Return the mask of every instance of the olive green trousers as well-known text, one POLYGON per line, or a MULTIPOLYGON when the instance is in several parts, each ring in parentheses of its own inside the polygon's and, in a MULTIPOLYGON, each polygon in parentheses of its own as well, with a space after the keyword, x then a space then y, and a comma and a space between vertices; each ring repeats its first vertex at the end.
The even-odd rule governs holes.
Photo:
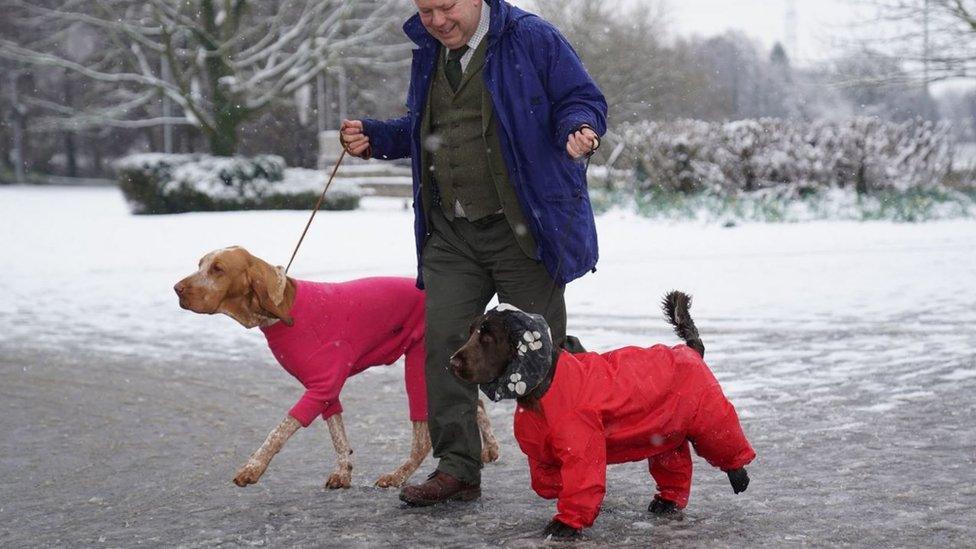
POLYGON ((557 285, 541 263, 528 257, 520 248, 508 220, 500 213, 473 222, 463 218, 448 221, 438 206, 430 208, 428 221, 431 232, 422 252, 422 269, 426 292, 426 375, 429 425, 434 457, 440 460, 437 469, 468 483, 480 483, 481 439, 476 420, 476 409, 479 392, 477 385, 465 383, 455 377, 449 369, 449 358, 468 339, 470 323, 483 312, 496 293, 500 302, 513 305, 527 312, 542 314, 550 325, 554 345, 561 346, 566 330, 566 312, 563 286, 557 285))

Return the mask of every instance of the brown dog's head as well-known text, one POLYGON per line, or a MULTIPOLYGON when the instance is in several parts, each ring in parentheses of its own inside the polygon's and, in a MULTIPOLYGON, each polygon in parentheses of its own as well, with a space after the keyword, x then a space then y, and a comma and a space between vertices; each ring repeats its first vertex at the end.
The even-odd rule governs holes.
POLYGON ((473 320, 469 328, 469 338, 465 344, 451 356, 450 367, 455 376, 464 381, 477 384, 487 383, 499 378, 504 372, 515 356, 515 348, 511 340, 510 332, 500 313, 490 311, 473 320))
POLYGON ((197 271, 177 283, 174 288, 182 308, 201 314, 225 313, 247 328, 270 324, 279 319, 289 326, 293 323, 289 313, 290 305, 284 302, 287 279, 281 267, 274 267, 254 256, 238 245, 208 253, 200 260, 197 271))
POLYGON ((526 313, 510 305, 502 304, 471 322, 469 340, 451 357, 450 367, 455 376, 464 381, 479 384, 486 396, 495 401, 507 398, 521 398, 526 396, 542 383, 551 369, 556 353, 553 347, 548 325, 541 315, 526 313))

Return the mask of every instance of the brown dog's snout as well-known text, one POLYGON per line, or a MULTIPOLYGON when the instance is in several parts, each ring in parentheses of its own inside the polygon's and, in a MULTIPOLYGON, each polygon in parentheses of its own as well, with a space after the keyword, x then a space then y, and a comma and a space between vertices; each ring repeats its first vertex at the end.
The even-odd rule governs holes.
POLYGON ((461 371, 463 367, 464 362, 460 355, 460 351, 450 357, 449 363, 449 367, 453 372, 456 375, 460 376, 461 371))
POLYGON ((468 361, 463 347, 453 354, 450 358, 448 368, 455 377, 465 382, 472 382, 471 377, 471 372, 468 366, 468 361))
POLYGON ((174 286, 174 290, 176 294, 180 297, 183 297, 183 295, 186 290, 186 286, 184 282, 185 281, 180 281, 174 286))

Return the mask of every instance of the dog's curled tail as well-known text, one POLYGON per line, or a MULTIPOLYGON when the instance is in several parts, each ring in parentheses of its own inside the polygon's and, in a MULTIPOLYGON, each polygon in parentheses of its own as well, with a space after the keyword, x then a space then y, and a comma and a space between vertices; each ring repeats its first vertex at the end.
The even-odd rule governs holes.
POLYGON ((673 327, 676 333, 687 345, 695 350, 703 357, 705 350, 698 331, 690 314, 692 297, 680 291, 675 290, 668 293, 663 299, 662 306, 667 320, 673 327))

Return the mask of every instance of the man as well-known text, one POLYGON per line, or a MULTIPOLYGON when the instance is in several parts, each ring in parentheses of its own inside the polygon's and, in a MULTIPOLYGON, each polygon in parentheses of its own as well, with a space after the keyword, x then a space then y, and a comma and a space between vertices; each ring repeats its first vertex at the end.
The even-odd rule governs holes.
POLYGON ((448 369, 449 357, 467 338, 469 321, 482 313, 493 296, 529 312, 542 314, 551 326, 553 341, 559 346, 565 337, 566 317, 563 285, 594 269, 598 257, 595 226, 585 182, 585 158, 595 150, 606 127, 607 102, 566 40, 548 23, 501 0, 414 0, 419 13, 407 21, 403 31, 416 43, 407 102, 408 115, 394 120, 344 120, 340 136, 348 153, 365 158, 412 158, 419 286, 426 289, 426 367, 430 432, 438 469, 422 484, 403 487, 399 498, 411 505, 429 505, 449 500, 472 500, 480 497, 481 442, 476 421, 477 386, 460 382, 448 369))

